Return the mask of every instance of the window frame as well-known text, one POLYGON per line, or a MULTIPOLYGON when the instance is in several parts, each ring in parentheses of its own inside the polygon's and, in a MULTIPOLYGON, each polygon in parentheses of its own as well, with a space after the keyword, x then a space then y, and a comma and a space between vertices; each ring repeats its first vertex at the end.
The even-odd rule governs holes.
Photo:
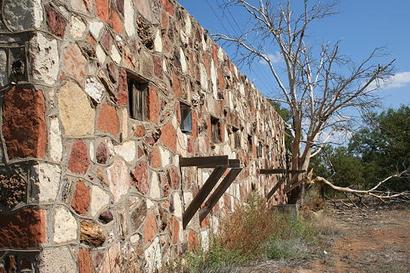
POLYGON ((128 104, 127 106, 129 117, 134 120, 143 121, 148 121, 148 98, 149 82, 141 79, 135 76, 129 74, 127 75, 128 91, 128 104))

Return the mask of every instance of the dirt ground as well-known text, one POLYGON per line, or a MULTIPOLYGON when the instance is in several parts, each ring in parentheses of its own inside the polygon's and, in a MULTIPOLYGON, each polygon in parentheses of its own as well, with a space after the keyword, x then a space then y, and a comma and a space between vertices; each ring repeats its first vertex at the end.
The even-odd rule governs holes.
POLYGON ((239 273, 266 273, 270 272, 287 273, 384 273, 410 273, 410 207, 397 206, 381 208, 382 207, 360 209, 355 207, 349 208, 336 208, 332 206, 326 214, 328 219, 325 233, 321 239, 322 243, 305 259, 286 261, 268 261, 260 263, 241 269, 239 273))

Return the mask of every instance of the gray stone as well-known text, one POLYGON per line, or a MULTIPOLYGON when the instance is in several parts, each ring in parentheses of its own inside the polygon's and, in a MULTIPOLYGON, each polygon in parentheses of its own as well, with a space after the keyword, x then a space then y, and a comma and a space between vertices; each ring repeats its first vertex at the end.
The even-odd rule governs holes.
POLYGON ((76 220, 72 214, 65 206, 60 206, 55 209, 54 222, 54 243, 66 243, 71 242, 77 240, 78 224, 76 220))
POLYGON ((3 20, 11 30, 16 31, 23 31, 27 30, 40 28, 41 24, 43 20, 43 11, 42 7, 41 0, 3 0, 3 20))
POLYGON ((7 52, 4 50, 0 49, 0 88, 8 84, 9 80, 8 82, 7 67, 7 52))
POLYGON ((74 260, 68 248, 66 247, 59 247, 57 248, 45 248, 41 253, 40 260, 41 260, 39 268, 42 273, 77 273, 77 265, 74 260))
POLYGON ((44 83, 48 85, 54 85, 57 79, 59 71, 59 60, 58 45, 56 39, 49 39, 45 37, 42 33, 38 33, 30 43, 30 53, 32 73, 34 79, 44 83))

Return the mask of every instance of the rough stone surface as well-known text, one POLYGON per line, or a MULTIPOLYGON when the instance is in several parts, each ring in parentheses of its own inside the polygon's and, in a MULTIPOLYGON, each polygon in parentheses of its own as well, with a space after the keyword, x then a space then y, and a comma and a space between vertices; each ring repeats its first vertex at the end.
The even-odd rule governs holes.
POLYGON ((127 193, 131 183, 131 178, 130 173, 126 164, 123 160, 116 158, 111 166, 107 170, 109 185, 110 190, 113 195, 115 202, 119 201, 121 197, 127 193))
POLYGON ((85 86, 85 91, 95 102, 100 103, 102 100, 105 89, 104 85, 103 85, 94 77, 90 77, 88 78, 87 78, 85 86))
POLYGON ((1 49, 0 50, 0 87, 2 87, 8 84, 9 82, 7 72, 7 53, 5 50, 1 49))
POLYGON ((176 137, 176 130, 171 123, 167 123, 169 124, 164 125, 161 131, 161 135, 160 140, 164 146, 168 148, 172 151, 175 151, 176 149, 177 138, 176 137))
POLYGON ((103 29, 104 25, 102 22, 96 21, 92 21, 94 22, 90 22, 89 27, 90 32, 93 37, 97 40, 98 40, 102 29, 103 29))
POLYGON ((99 218, 100 222, 102 222, 104 224, 111 223, 109 222, 113 221, 114 217, 112 213, 112 212, 107 210, 100 214, 99 218))
POLYGON ((45 273, 77 273, 77 265, 72 257, 68 247, 58 247, 56 248, 47 248, 42 251, 40 259, 41 260, 40 267, 40 272, 45 273))
POLYGON ((48 144, 49 155, 51 159, 52 160, 56 162, 60 162, 62 158, 63 149, 62 142, 60 126, 58 118, 54 117, 50 119, 50 123, 48 139, 49 146, 48 144))
POLYGON ((42 91, 33 89, 13 87, 4 94, 3 101, 3 120, 2 129, 9 159, 30 157, 39 158, 44 158, 46 151, 47 139, 46 132, 47 128, 45 118, 45 100, 42 91))
POLYGON ((123 144, 114 147, 115 152, 118 156, 122 157, 125 161, 130 162, 134 161, 136 157, 136 143, 133 141, 127 141, 129 142, 124 142, 123 144))
POLYGON ((39 193, 38 194, 38 199, 40 203, 48 203, 53 202, 56 200, 60 184, 61 170, 59 166, 45 163, 40 163, 34 166, 34 174, 35 174, 33 178, 38 188, 39 193))
POLYGON ((135 17, 134 19, 135 14, 132 1, 130 0, 124 0, 124 22, 125 30, 128 36, 131 37, 135 34, 135 17))
POLYGON ((83 37, 86 30, 86 26, 82 19, 76 16, 72 16, 71 18, 70 29, 70 35, 75 39, 80 39, 83 37))
POLYGON ((47 24, 50 31, 52 33, 58 37, 62 38, 64 36, 67 23, 65 19, 62 14, 51 6, 47 6, 45 9, 47 18, 47 24))
POLYGON ((27 197, 28 185, 27 179, 20 173, 12 171, 11 173, 6 169, 1 168, 0 179, 0 207, 3 209, 12 209, 16 206, 27 201, 27 197))
POLYGON ((78 224, 76 220, 72 214, 65 206, 60 206, 55 209, 54 220, 54 234, 53 241, 56 243, 66 243, 74 241, 77 239, 78 224))
POLYGON ((71 204, 72 207, 77 213, 82 214, 86 214, 90 205, 90 190, 88 186, 81 180, 80 180, 76 183, 73 198, 71 204))
POLYGON ((87 72, 86 73, 87 66, 87 62, 80 49, 75 43, 72 43, 67 46, 64 50, 63 54, 64 68, 65 76, 70 77, 76 80, 78 81, 76 82, 82 83, 83 82, 87 72))
POLYGON ((80 248, 78 252, 78 265, 79 273, 93 273, 93 266, 91 257, 90 252, 89 250, 84 248, 80 248))
POLYGON ((85 142, 81 140, 77 140, 72 146, 72 147, 68 163, 68 167, 71 172, 79 174, 85 174, 87 171, 89 167, 90 163, 87 146, 85 142))
POLYGON ((17 1, 13 0, 3 0, 3 20, 11 30, 16 31, 23 31, 32 29, 40 27, 43 20, 43 12, 41 2, 41 0, 21 0, 17 1))
POLYGON ((60 61, 57 42, 55 39, 47 38, 43 33, 37 33, 30 43, 30 49, 29 53, 31 62, 31 66, 32 74, 34 79, 47 85, 54 85, 57 79, 59 73, 59 69, 60 61))
POLYGON ((35 248, 40 246, 40 244, 46 242, 46 216, 45 211, 33 208, 23 208, 11 214, 0 215, 0 248, 7 248, 20 249, 35 248))
POLYGON ((102 228, 97 224, 91 221, 82 221, 80 225, 80 240, 81 242, 93 247, 99 247, 103 245, 106 239, 106 236, 102 228))
POLYGON ((84 93, 78 85, 71 81, 70 81, 61 87, 58 95, 58 99, 60 114, 61 121, 64 128, 65 135, 70 136, 82 136, 94 133, 94 127, 95 111, 91 106, 86 94, 84 93))
POLYGON ((162 257, 161 252, 161 248, 160 241, 158 237, 156 237, 150 246, 145 250, 144 255, 147 262, 145 269, 147 273, 152 273, 156 271, 156 269, 160 268, 161 266, 161 261, 162 257))
POLYGON ((148 173, 148 164, 145 162, 140 162, 135 168, 133 172, 132 171, 133 179, 134 183, 140 193, 146 194, 149 192, 148 173))
POLYGON ((116 108, 106 103, 103 103, 100 108, 99 113, 97 119, 97 129, 100 131, 104 132, 109 133, 114 136, 118 134, 120 129, 120 125, 119 118, 117 113, 116 108))
POLYGON ((94 217, 104 208, 109 205, 110 198, 108 194, 103 190, 97 186, 92 186, 91 189, 90 211, 91 216, 94 217))

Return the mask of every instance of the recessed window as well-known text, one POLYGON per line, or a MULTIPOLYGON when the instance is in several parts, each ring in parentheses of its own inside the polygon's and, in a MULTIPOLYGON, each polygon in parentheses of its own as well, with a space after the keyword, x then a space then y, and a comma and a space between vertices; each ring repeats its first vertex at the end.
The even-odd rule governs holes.
POLYGON ((232 131, 234 140, 234 148, 239 148, 241 147, 240 138, 240 130, 238 128, 234 127, 232 127, 232 131))
POLYGON ((220 125, 219 119, 215 118, 216 117, 211 117, 211 124, 212 140, 214 143, 218 143, 222 142, 221 130, 220 125))
POLYGON ((144 121, 148 119, 148 82, 140 80, 135 77, 130 77, 129 75, 128 80, 128 110, 129 116, 133 119, 137 120, 144 121))
POLYGON ((263 155, 263 146, 261 142, 259 142, 257 149, 257 157, 261 158, 263 155))
POLYGON ((181 122, 180 127, 182 132, 187 134, 191 134, 192 132, 192 114, 191 107, 188 105, 181 102, 180 103, 181 122))
POLYGON ((253 145, 252 136, 248 136, 248 150, 251 154, 253 151, 253 145))

